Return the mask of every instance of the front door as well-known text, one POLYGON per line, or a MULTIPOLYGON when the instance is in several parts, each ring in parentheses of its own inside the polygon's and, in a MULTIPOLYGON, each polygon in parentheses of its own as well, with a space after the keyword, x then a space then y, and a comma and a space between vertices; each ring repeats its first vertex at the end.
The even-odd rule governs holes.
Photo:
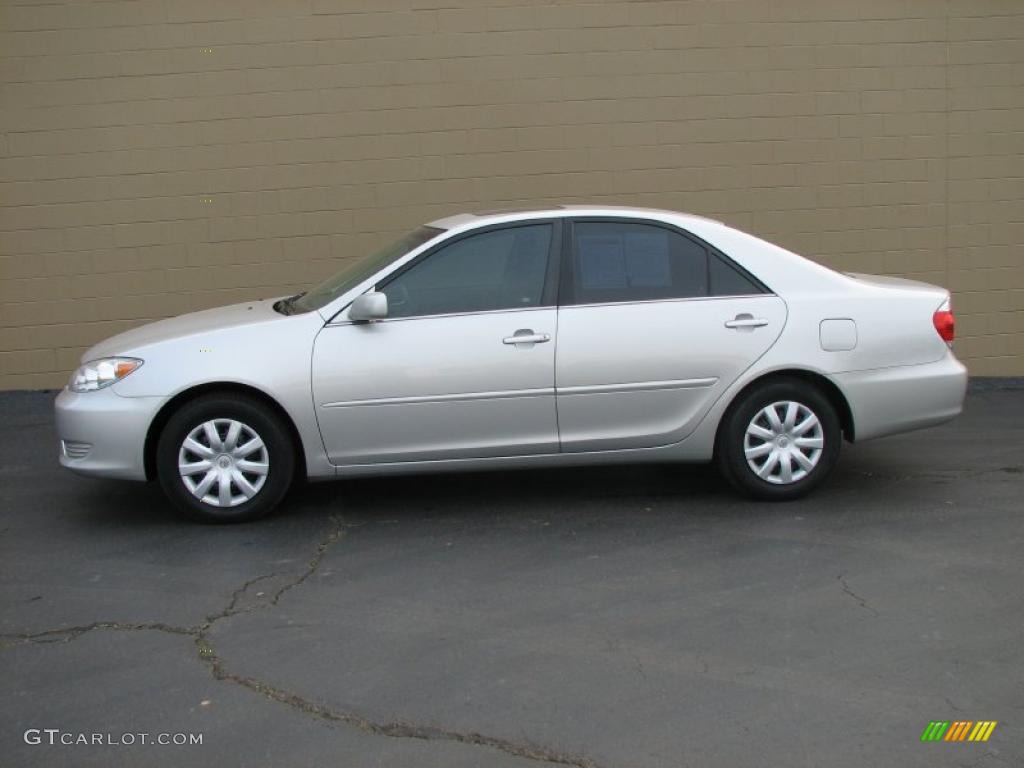
POLYGON ((554 223, 528 223, 479 231, 445 241, 377 285, 388 298, 388 316, 384 320, 359 324, 343 321, 326 326, 316 339, 313 356, 313 394, 329 461, 339 465, 508 456, 558 452, 554 386, 557 311, 554 306, 554 223))
POLYGON ((654 447, 678 442, 690 434, 724 390, 774 344, 786 320, 786 304, 731 262, 696 239, 672 227, 633 220, 580 220, 572 224, 572 247, 563 259, 562 305, 560 309, 556 379, 561 448, 564 452, 654 447))

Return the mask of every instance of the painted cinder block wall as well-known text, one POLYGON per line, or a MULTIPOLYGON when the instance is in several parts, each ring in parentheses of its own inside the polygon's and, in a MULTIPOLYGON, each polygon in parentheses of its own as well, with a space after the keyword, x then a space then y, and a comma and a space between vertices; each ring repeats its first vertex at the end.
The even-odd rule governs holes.
POLYGON ((61 387, 84 348, 105 337, 149 320, 225 303, 295 291, 415 224, 453 212, 527 203, 604 201, 679 209, 717 217, 837 268, 911 276, 952 287, 959 321, 958 352, 975 375, 1024 375, 1024 4, 1010 0, 688 0, 680 2, 532 2, 525 0, 121 0, 104 2, 3 1, 0 8, 0 389, 61 387))

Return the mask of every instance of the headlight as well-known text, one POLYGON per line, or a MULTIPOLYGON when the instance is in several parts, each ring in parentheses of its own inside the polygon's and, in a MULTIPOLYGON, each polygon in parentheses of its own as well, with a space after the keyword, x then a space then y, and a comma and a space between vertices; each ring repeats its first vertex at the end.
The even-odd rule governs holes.
POLYGON ((72 392, 88 392, 104 388, 124 378, 140 367, 143 363, 141 359, 118 357, 110 357, 87 362, 78 368, 72 376, 68 386, 72 392))

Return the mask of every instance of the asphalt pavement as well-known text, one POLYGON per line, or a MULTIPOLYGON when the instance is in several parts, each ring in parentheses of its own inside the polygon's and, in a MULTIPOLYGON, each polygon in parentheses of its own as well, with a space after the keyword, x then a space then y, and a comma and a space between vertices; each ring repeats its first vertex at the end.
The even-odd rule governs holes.
POLYGON ((789 504, 752 503, 736 496, 709 466, 648 466, 370 479, 305 486, 272 518, 245 526, 203 527, 178 518, 155 486, 80 478, 57 466, 50 393, 0 393, 0 766, 352 766, 423 767, 814 766, 1018 766, 1024 763, 1024 391, 1019 381, 973 387, 962 418, 932 430, 847 447, 830 482, 812 497, 789 504), (998 721, 987 743, 921 742, 922 731, 933 721, 998 721), (182 734, 202 744, 150 743, 182 734))

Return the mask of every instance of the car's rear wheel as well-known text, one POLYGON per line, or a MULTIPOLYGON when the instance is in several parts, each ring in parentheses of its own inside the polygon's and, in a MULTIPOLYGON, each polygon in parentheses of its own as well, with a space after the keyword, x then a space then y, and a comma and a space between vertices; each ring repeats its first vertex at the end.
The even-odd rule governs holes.
POLYGON ((720 425, 716 450, 719 467, 725 477, 739 490, 752 497, 767 500, 790 500, 805 494, 822 483, 838 461, 842 437, 841 425, 834 407, 822 392, 808 383, 792 378, 778 378, 754 386, 731 407, 720 425))
POLYGON ((259 401, 245 396, 217 393, 202 396, 186 404, 171 416, 160 435, 156 452, 156 468, 161 487, 173 503, 187 516, 198 521, 220 523, 249 521, 268 514, 279 504, 292 482, 295 464, 294 446, 287 427, 279 416, 259 401))

